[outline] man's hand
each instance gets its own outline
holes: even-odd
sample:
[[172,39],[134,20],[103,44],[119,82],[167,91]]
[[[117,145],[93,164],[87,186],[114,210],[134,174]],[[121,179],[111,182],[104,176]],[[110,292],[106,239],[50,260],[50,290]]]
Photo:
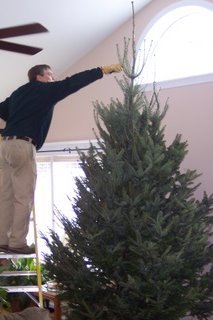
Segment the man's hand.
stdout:
[[110,74],[115,72],[116,73],[120,72],[124,69],[123,68],[121,64],[113,64],[111,65],[103,66],[101,67],[103,74]]

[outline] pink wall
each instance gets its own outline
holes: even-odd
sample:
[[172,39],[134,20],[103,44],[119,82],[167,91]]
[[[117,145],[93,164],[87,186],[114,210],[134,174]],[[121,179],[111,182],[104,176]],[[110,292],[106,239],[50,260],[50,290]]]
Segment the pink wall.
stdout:
[[[170,106],[165,118],[166,130],[165,132],[168,143],[172,141],[177,133],[182,134],[183,141],[188,140],[188,153],[183,164],[183,169],[195,169],[203,175],[196,181],[202,183],[197,192],[196,196],[200,197],[205,189],[209,193],[213,193],[213,128],[212,124],[213,114],[213,101],[212,99],[213,83],[204,83],[206,84],[194,85],[166,89],[162,89],[160,96],[163,103],[168,97]],[[96,100],[104,102],[106,104],[110,101],[110,97],[118,97],[122,99],[121,91],[116,82],[113,75],[109,75],[91,85],[90,86],[67,98],[56,107],[53,122],[48,137],[48,142],[57,141],[94,139],[92,128],[96,127],[93,118],[93,109],[92,102]],[[124,37],[131,37],[132,29],[132,21],[130,21],[121,28],[71,69],[66,72],[62,77],[89,68],[106,64],[114,63],[118,62],[116,47],[118,43],[122,53]],[[153,1],[142,10],[136,17],[136,40],[140,39],[141,34],[150,22],[155,20],[161,10],[167,10],[168,6],[173,5],[180,1],[159,0]]]
[[162,91],[160,96],[163,102],[168,98],[169,104],[169,108],[164,121],[166,126],[165,135],[168,143],[171,143],[177,133],[182,134],[182,141],[188,141],[188,153],[182,165],[182,169],[195,169],[203,175],[196,181],[202,183],[195,195],[201,196],[204,190],[209,193],[213,193],[213,128],[212,124],[213,110],[213,104],[211,99],[213,87],[212,83],[207,83],[205,84],[195,85],[163,90]]

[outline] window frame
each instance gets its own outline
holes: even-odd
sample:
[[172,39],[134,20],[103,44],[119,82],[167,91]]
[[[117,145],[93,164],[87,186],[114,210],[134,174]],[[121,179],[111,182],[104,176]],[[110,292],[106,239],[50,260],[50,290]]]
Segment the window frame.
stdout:
[[[42,235],[40,232],[43,228],[52,230],[56,232],[58,231],[57,220],[57,215],[56,217],[57,209],[54,202],[55,201],[54,192],[54,174],[53,170],[54,162],[73,162],[74,167],[75,165],[76,167],[80,160],[76,148],[80,150],[85,151],[89,149],[90,143],[98,147],[97,140],[93,140],[89,141],[86,140],[82,141],[73,141],[45,143],[41,149],[37,152],[36,157],[36,163],[48,163],[50,166],[50,191],[49,189],[50,197],[50,201],[49,205],[51,212],[48,211],[49,216],[51,216],[48,225],[41,224],[38,218],[41,215],[37,213],[38,208],[37,197],[37,193],[35,188],[35,199],[34,209],[36,219],[36,223],[38,246],[38,251],[41,258],[44,252],[45,254],[47,249],[42,239]],[[30,221],[29,230],[27,238],[28,244],[31,245],[34,241],[35,236],[33,222],[33,213],[32,211]],[[43,200],[43,195],[42,198],[40,202],[44,201]],[[36,183],[36,188],[39,187]]]
[[[188,6],[196,6],[204,8],[213,11],[213,3],[211,3],[205,0],[183,0],[174,3],[168,6],[157,13],[150,21],[146,26],[139,38],[138,42],[137,43],[136,50],[139,55],[139,50],[141,53],[141,49],[143,45],[143,42],[146,36],[154,25],[165,15],[172,11],[181,7]],[[208,73],[210,74],[204,74],[191,76],[161,81],[156,81],[156,85],[163,89],[166,88],[170,88],[184,86],[204,83],[208,83],[213,81],[213,73]],[[148,91],[153,89],[153,83],[148,82],[150,83],[143,83],[143,85]]]

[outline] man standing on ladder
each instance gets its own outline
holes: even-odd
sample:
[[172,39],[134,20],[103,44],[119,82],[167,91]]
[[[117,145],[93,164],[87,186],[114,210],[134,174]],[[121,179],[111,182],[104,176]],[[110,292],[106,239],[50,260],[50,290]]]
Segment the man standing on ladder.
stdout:
[[37,65],[31,68],[28,73],[29,82],[15,90],[6,100],[0,103],[0,117],[6,121],[6,125],[2,132],[2,141],[0,145],[0,165],[1,169],[0,190],[0,251],[24,254],[30,254],[35,252],[34,248],[28,246],[26,238],[28,233],[29,227],[30,215],[33,204],[36,180],[36,164],[35,157],[36,151],[41,148],[45,140],[50,126],[55,104],[69,95],[97,80],[102,78],[104,74],[109,74],[122,71],[122,67],[119,63],[112,65],[99,67],[81,72],[60,81],[55,81],[50,66],[46,65]]

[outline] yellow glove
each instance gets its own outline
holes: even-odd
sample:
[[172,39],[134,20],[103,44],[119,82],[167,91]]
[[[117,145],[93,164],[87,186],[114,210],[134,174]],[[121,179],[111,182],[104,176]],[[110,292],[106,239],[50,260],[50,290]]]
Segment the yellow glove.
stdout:
[[113,64],[111,65],[103,66],[101,67],[103,74],[110,74],[115,72],[117,73],[122,71],[123,69],[121,65],[119,64]]

